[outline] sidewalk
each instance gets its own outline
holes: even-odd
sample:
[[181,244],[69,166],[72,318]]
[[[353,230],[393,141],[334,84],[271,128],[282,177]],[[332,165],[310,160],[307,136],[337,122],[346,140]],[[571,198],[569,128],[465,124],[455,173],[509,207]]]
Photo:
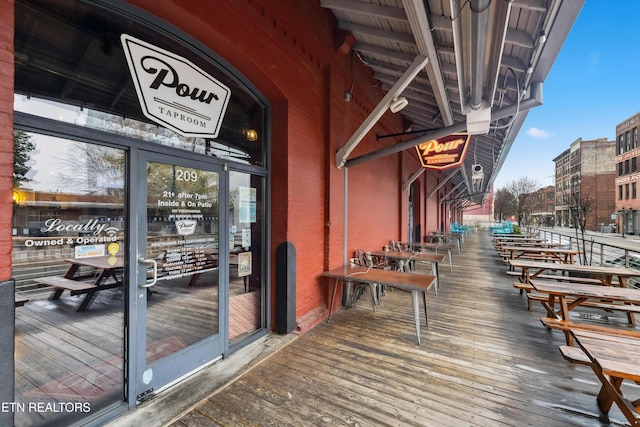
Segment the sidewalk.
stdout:
[[[586,239],[595,241],[601,243],[615,246],[619,246],[625,249],[640,251],[640,235],[631,235],[627,234],[623,237],[621,233],[604,233],[586,230],[584,234]],[[572,238],[576,238],[576,228],[562,227],[554,226],[556,227],[537,227],[536,229],[552,233],[565,235]],[[578,238],[583,237],[579,229],[577,233]]]

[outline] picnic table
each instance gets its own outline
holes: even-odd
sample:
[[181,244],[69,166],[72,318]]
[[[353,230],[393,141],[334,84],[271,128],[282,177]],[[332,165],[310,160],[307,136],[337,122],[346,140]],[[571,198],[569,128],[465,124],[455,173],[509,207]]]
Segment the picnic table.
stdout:
[[[544,280],[532,280],[531,284],[536,291],[548,295],[548,301],[541,301],[551,319],[560,320],[560,322],[551,322],[541,319],[545,326],[564,330],[568,346],[572,344],[567,322],[570,322],[569,312],[577,307],[581,306],[622,311],[626,313],[629,323],[635,325],[634,313],[640,312],[640,290],[633,288],[626,288],[566,282],[552,282]],[[557,299],[559,307],[556,311],[555,305]]]
[[[124,265],[123,257],[107,256],[71,259],[63,260],[71,265],[63,276],[47,276],[34,279],[34,282],[53,287],[53,292],[49,299],[54,300],[59,299],[65,290],[69,290],[71,295],[78,295],[85,294],[84,298],[78,307],[76,311],[82,311],[89,308],[98,292],[103,290],[110,289],[122,286],[122,273]],[[80,267],[88,267],[93,270],[89,275],[83,275]]]
[[[610,286],[614,285],[613,278],[618,277],[617,286],[622,287],[626,287],[626,278],[640,276],[640,272],[629,268],[614,266],[599,266],[574,264],[554,263],[520,259],[514,260],[509,260],[509,265],[513,268],[521,268],[520,277],[521,283],[530,284],[532,280],[546,272],[553,271],[567,274],[574,273],[591,277],[598,280],[603,285]],[[566,275],[563,279],[573,279],[575,278]],[[545,275],[545,279],[551,276]],[[577,277],[575,279],[581,278]]]
[[572,330],[571,333],[587,359],[585,363],[590,366],[602,384],[597,397],[597,403],[600,409],[604,414],[608,414],[614,401],[632,426],[640,426],[640,399],[633,400],[623,393],[621,386],[624,381],[633,381],[640,386],[640,334],[636,337],[621,337],[604,333],[599,333],[576,330]]
[[396,288],[411,293],[416,334],[418,346],[421,344],[420,333],[420,321],[419,294],[422,294],[425,316],[425,324],[428,325],[426,298],[426,294],[437,278],[433,275],[399,272],[381,269],[357,267],[350,267],[348,264],[322,273],[323,277],[331,278],[335,279],[333,287],[328,319],[326,320],[329,324],[339,281],[343,281],[343,283],[350,281],[362,282],[388,286],[392,288]]
[[579,251],[571,249],[547,247],[524,246],[512,245],[502,247],[503,256],[503,260],[508,261],[518,259],[524,259],[541,260],[549,262],[558,262],[566,264],[574,264],[574,257],[580,253]]

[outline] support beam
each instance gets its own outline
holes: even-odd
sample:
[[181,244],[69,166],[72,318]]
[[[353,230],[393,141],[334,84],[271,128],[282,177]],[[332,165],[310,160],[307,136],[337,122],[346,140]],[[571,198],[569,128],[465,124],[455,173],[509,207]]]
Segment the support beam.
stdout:
[[415,77],[424,67],[429,59],[422,56],[417,56],[403,75],[391,89],[382,99],[342,148],[337,152],[336,161],[336,167],[341,168],[346,165],[347,158],[364,137],[384,114],[388,109],[392,101],[401,94],[404,89],[412,82]]
[[414,181],[425,171],[425,169],[421,167],[413,173],[411,177],[403,184],[403,192],[406,192]]
[[[428,132],[422,135],[360,156],[349,160],[345,162],[346,166],[350,167],[392,154],[406,150],[426,141],[443,137],[455,133],[466,131],[466,122],[461,122],[451,126],[445,127]],[[519,108],[519,112],[527,111],[538,106],[542,105],[542,82],[537,82],[531,84],[531,97],[520,102]],[[516,104],[492,111],[491,121],[502,119],[515,114],[518,108]]]
[[448,174],[441,183],[436,186],[427,196],[427,199],[431,198],[437,191],[441,188],[450,180],[455,176],[458,171],[457,168],[456,170]]

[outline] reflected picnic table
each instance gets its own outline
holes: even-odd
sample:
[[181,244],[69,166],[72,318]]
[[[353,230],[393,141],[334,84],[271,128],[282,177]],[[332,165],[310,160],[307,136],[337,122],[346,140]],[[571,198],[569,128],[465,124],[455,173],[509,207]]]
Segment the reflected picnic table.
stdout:
[[[71,259],[65,259],[64,261],[71,264],[64,276],[52,276],[40,277],[33,280],[37,283],[44,284],[55,288],[49,300],[58,300],[65,290],[69,290],[72,296],[77,295],[86,294],[76,311],[82,311],[89,308],[98,292],[106,289],[110,289],[122,286],[122,280],[121,276],[124,265],[124,261],[122,257],[109,256],[94,257]],[[91,275],[80,275],[80,267],[88,267],[94,270]],[[88,281],[83,281],[91,277],[94,279]],[[110,283],[110,279],[114,279]]]

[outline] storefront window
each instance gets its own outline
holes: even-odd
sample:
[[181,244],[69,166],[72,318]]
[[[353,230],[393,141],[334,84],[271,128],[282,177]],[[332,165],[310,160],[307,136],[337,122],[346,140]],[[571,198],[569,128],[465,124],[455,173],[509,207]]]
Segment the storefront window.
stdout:
[[[24,104],[35,98],[64,103],[65,114],[54,115],[50,118],[123,135],[137,137],[143,134],[147,141],[251,165],[265,166],[265,153],[264,106],[242,85],[221,69],[211,65],[211,60],[193,54],[188,47],[176,40],[159,34],[120,15],[75,0],[31,0],[16,2],[16,30],[15,35],[16,67],[15,90]],[[121,34],[127,34],[151,42],[158,47],[184,57],[230,89],[230,97],[217,138],[203,138],[185,137],[151,120],[144,116],[132,80],[120,38]],[[31,114],[46,114],[49,110],[30,108]],[[77,64],[82,64],[82,70],[76,70]],[[22,104],[15,102],[19,111]]]
[[16,425],[40,425],[53,422],[68,425],[91,412],[124,399],[124,258],[128,246],[125,235],[125,151],[37,134],[16,131],[14,137],[20,160],[15,169],[19,172],[14,178],[13,246],[12,253],[13,276],[16,282],[15,402],[25,405],[52,405],[57,411],[29,409],[15,411]]
[[[16,309],[15,402],[27,404],[73,404],[58,411],[16,410],[16,425],[70,425],[117,404],[125,404],[172,382],[176,366],[192,366],[188,373],[222,356],[230,341],[238,348],[266,326],[265,228],[266,150],[266,106],[251,90],[203,46],[194,46],[172,33],[112,10],[79,0],[16,0],[14,93],[16,161],[13,197],[13,275],[16,281]],[[192,63],[229,89],[229,100],[216,136],[187,136],[144,115],[120,39],[123,34],[143,40]],[[129,375],[134,371],[142,373],[137,379]]]
[[230,313],[229,332],[231,342],[265,326],[260,308],[263,304],[264,293],[263,288],[262,266],[263,252],[262,246],[264,227],[263,219],[264,207],[264,178],[241,172],[230,172],[229,197],[230,201],[229,212],[230,229],[229,234],[229,270],[230,292],[229,309]]

